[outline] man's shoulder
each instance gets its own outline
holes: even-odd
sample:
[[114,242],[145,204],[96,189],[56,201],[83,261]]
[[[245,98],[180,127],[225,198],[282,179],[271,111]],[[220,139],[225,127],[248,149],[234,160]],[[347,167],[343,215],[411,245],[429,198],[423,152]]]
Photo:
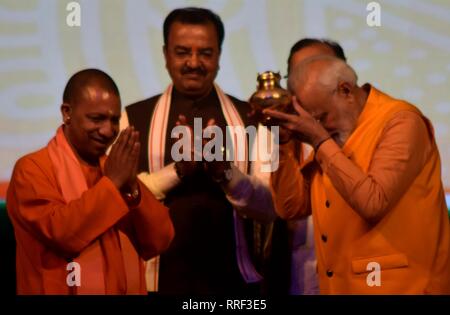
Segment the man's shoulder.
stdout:
[[382,91],[372,87],[374,96],[375,95],[374,99],[376,99],[378,104],[377,104],[379,108],[379,112],[383,112],[387,115],[391,117],[399,112],[411,112],[422,116],[423,115],[419,108],[413,104],[412,104],[405,100],[396,98]]
[[225,94],[228,96],[235,106],[250,107],[250,104],[246,101],[241,100],[236,97],[229,94]]
[[245,101],[243,101],[231,95],[227,94],[227,95],[230,99],[238,111],[242,119],[247,120],[251,111],[251,107],[249,103]]
[[34,170],[39,170],[43,171],[51,169],[51,162],[48,153],[47,147],[44,147],[36,151],[25,155],[18,159],[15,165],[15,171],[21,170],[25,170],[28,172]]
[[155,108],[159,98],[160,98],[161,94],[159,94],[143,100],[136,102],[125,107],[126,114],[128,119],[128,124],[132,125],[136,128],[141,131],[142,135],[144,135],[142,132],[148,128],[148,124],[150,121],[149,117],[152,117]]

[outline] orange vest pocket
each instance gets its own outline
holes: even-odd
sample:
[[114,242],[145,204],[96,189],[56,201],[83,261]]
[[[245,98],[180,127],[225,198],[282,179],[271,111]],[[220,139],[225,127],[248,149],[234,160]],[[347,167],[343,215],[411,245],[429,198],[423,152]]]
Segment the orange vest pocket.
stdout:
[[381,256],[377,256],[368,258],[360,258],[352,260],[352,271],[357,274],[367,273],[372,271],[373,267],[372,269],[368,264],[375,263],[379,264],[381,270],[408,267],[408,260],[405,254],[400,253],[398,254],[394,254]]

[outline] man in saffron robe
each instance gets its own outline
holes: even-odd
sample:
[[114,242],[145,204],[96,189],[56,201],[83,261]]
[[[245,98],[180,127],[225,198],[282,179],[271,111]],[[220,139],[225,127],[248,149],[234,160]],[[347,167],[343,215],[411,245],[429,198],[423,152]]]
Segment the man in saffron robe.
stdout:
[[320,290],[322,294],[450,294],[449,224],[441,179],[440,158],[430,121],[414,106],[386,95],[369,84],[357,86],[357,77],[353,69],[343,61],[331,56],[316,56],[303,60],[289,75],[289,85],[297,115],[291,115],[269,110],[266,113],[279,120],[284,132],[314,146],[314,151],[300,168],[294,160],[290,142],[280,146],[280,164],[278,170],[271,175],[276,211],[284,218],[302,217],[312,212],[313,218]]
[[7,195],[7,209],[14,226],[17,245],[16,261],[18,294],[145,294],[144,261],[164,251],[172,240],[174,232],[168,211],[136,177],[140,146],[138,132],[131,126],[120,133],[107,158],[105,152],[118,135],[121,107],[119,91],[113,80],[103,71],[88,68],[73,75],[66,85],[61,110],[64,122],[47,146],[18,160],[15,166]]

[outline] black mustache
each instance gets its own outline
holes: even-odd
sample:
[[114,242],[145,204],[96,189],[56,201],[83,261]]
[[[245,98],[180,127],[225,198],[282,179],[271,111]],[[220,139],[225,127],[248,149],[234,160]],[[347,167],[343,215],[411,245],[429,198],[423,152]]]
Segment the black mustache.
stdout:
[[206,75],[207,71],[205,69],[201,68],[194,68],[184,67],[183,69],[182,67],[181,73],[184,75],[189,74]]

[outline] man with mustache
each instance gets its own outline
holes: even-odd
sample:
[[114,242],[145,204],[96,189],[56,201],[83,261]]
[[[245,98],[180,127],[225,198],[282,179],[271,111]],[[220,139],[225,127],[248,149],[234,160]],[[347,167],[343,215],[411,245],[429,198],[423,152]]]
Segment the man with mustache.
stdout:
[[415,106],[387,95],[369,84],[358,85],[356,72],[342,60],[328,56],[313,56],[299,63],[289,74],[289,87],[294,97],[295,115],[269,110],[265,112],[274,118],[296,138],[311,145],[315,150],[300,167],[293,157],[291,141],[280,147],[280,164],[278,170],[270,175],[277,213],[284,218],[301,217],[312,213],[313,217],[320,289],[321,294],[450,294],[449,222],[441,178],[440,159],[431,123]]
[[121,107],[119,91],[111,77],[98,69],[87,69],[74,74],[68,82],[65,89],[61,109],[63,124],[46,147],[23,157],[16,163],[7,194],[7,209],[14,227],[17,246],[16,260],[17,294],[146,294],[143,260],[156,256],[168,247],[174,232],[168,211],[137,178],[137,168],[140,146],[138,133],[132,126],[121,132],[107,157],[104,153],[118,135]]
[[[169,209],[175,226],[176,236],[168,251],[156,259],[148,262],[148,290],[172,294],[247,294],[259,292],[262,277],[256,269],[259,258],[263,253],[265,226],[256,224],[251,218],[264,222],[271,222],[275,216],[271,195],[268,185],[269,173],[250,176],[246,174],[258,168],[255,162],[234,160],[234,163],[215,161],[175,161],[171,154],[171,131],[178,125],[194,126],[194,118],[202,118],[202,128],[213,123],[224,131],[226,126],[248,126],[247,115],[251,110],[248,104],[226,94],[214,83],[219,67],[219,61],[224,34],[224,26],[219,16],[209,10],[201,8],[184,8],[172,11],[164,20],[164,45],[163,50],[166,64],[172,83],[164,93],[126,107],[122,127],[132,124],[139,130],[143,146],[139,164],[139,177]],[[239,141],[246,141],[245,135],[241,135]]]

